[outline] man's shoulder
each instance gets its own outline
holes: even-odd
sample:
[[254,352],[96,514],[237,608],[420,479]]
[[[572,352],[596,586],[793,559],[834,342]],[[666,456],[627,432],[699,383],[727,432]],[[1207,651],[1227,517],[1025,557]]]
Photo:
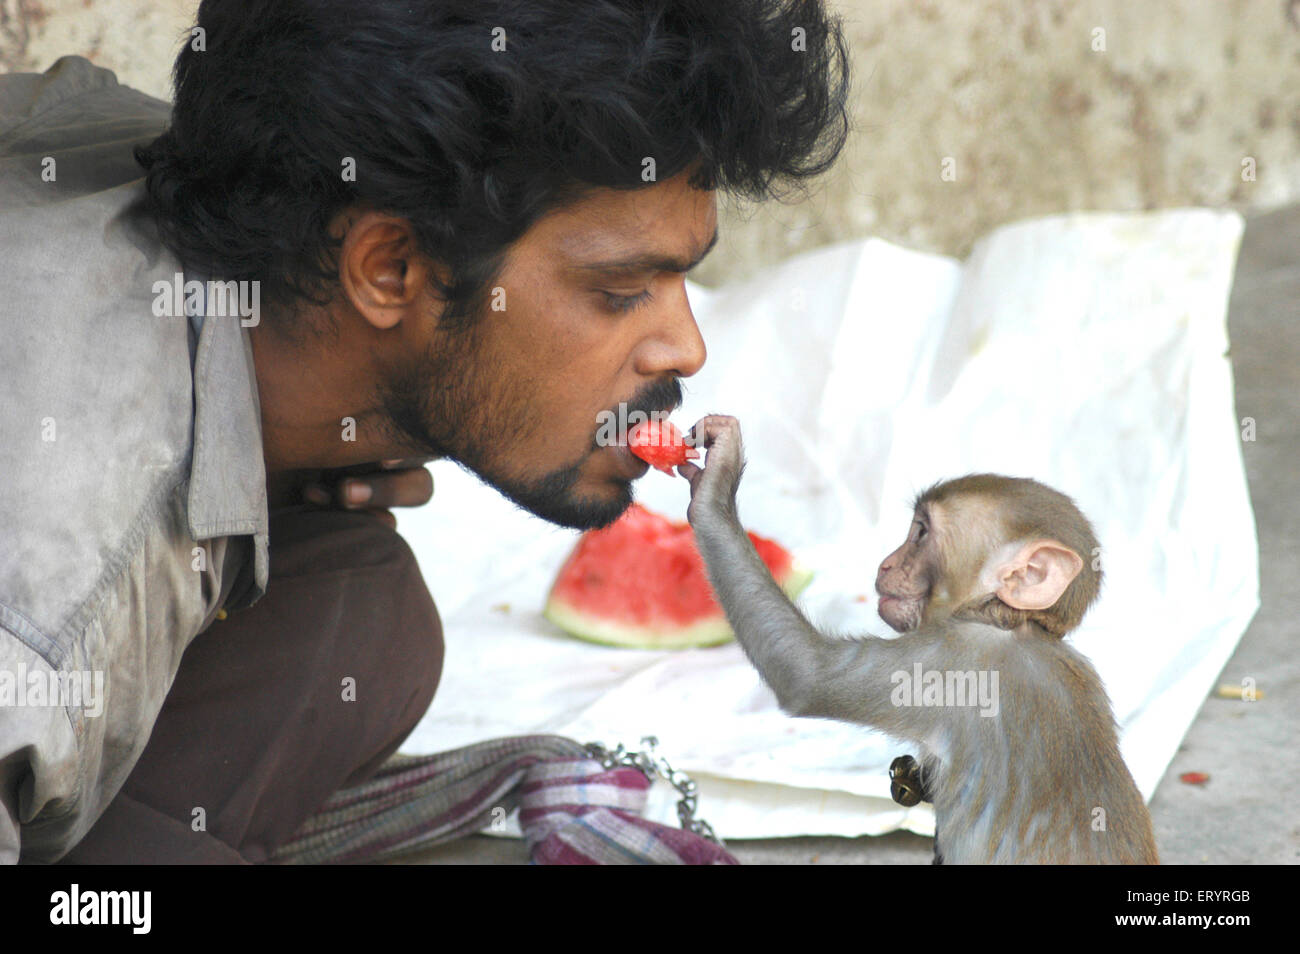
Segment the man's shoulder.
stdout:
[[111,70],[96,66],[83,56],[66,55],[58,58],[46,71],[38,73],[11,73],[0,75],[0,133],[7,138],[26,123],[71,107],[73,100],[82,100],[75,106],[82,111],[89,111],[101,106],[119,114],[127,106],[131,112],[161,112],[165,119],[168,103],[121,84]]
[[[145,206],[143,170],[133,162],[133,147],[161,132],[168,106],[118,84],[112,74],[78,58],[64,58],[44,74],[0,82],[0,397],[0,474],[7,486],[0,499],[0,603],[39,620],[41,632],[71,634],[89,602],[101,598],[138,558],[152,562],[129,571],[150,583],[151,612],[177,617],[172,597],[188,606],[203,600],[189,556],[197,541],[229,532],[258,533],[257,586],[266,578],[264,478],[252,359],[241,325],[209,319],[200,340],[192,336],[181,264],[164,246]],[[225,478],[231,474],[249,486],[230,488]],[[172,579],[172,564],[183,563],[186,573]],[[25,199],[5,200],[25,188]]]
[[[175,521],[164,513],[189,476],[194,408],[189,325],[184,315],[157,314],[155,285],[174,284],[180,265],[164,250],[140,210],[143,186],[137,181],[44,204],[0,211],[0,476],[8,488],[0,497],[0,603],[32,620],[49,636],[62,631],[144,542],[151,523]],[[173,536],[184,535],[183,520]]]
[[170,104],[119,84],[113,73],[77,56],[64,56],[43,73],[0,74],[0,212],[104,191],[141,177],[142,171],[134,159],[134,147],[149,143],[163,131],[170,115]]

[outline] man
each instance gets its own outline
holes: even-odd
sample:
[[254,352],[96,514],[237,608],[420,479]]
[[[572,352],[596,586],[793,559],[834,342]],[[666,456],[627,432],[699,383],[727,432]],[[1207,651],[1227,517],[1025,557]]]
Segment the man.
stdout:
[[631,502],[630,482],[646,470],[624,447],[597,444],[602,410],[669,411],[706,357],[682,281],[716,241],[716,189],[760,198],[829,167],[845,141],[847,64],[839,27],[816,2],[439,0],[205,0],[177,64],[174,108],[126,89],[82,59],[65,58],[44,74],[0,78],[0,234],[3,238],[0,457],[9,492],[0,499],[0,856],[3,860],[257,862],[268,860],[334,790],[366,780],[397,747],[430,704],[442,668],[442,629],[427,590],[385,507],[426,502],[433,488],[419,462],[450,457],[536,515],[572,528],[607,525]]

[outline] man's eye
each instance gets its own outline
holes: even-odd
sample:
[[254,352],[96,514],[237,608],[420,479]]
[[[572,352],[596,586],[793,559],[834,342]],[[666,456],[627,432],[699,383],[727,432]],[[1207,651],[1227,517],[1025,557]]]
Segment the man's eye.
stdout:
[[606,292],[601,293],[605,297],[607,305],[612,309],[619,312],[630,312],[653,297],[648,289],[638,294],[633,296],[622,296]]

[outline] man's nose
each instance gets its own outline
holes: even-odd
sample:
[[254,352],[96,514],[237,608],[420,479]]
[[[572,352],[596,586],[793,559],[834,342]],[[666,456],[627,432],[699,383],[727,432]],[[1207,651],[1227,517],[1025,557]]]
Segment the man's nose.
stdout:
[[687,297],[684,283],[654,316],[657,326],[654,331],[651,345],[643,351],[644,367],[640,369],[643,374],[656,375],[667,373],[680,377],[690,377],[701,369],[707,358],[707,350]]

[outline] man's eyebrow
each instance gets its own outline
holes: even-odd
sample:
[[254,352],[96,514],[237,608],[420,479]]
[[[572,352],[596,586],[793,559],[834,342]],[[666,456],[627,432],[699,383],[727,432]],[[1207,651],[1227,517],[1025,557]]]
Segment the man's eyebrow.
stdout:
[[578,263],[573,266],[586,271],[597,271],[623,273],[654,271],[662,271],[680,273],[688,272],[702,261],[717,243],[720,234],[716,228],[711,239],[696,258],[689,261],[669,255],[648,254],[590,262]]

